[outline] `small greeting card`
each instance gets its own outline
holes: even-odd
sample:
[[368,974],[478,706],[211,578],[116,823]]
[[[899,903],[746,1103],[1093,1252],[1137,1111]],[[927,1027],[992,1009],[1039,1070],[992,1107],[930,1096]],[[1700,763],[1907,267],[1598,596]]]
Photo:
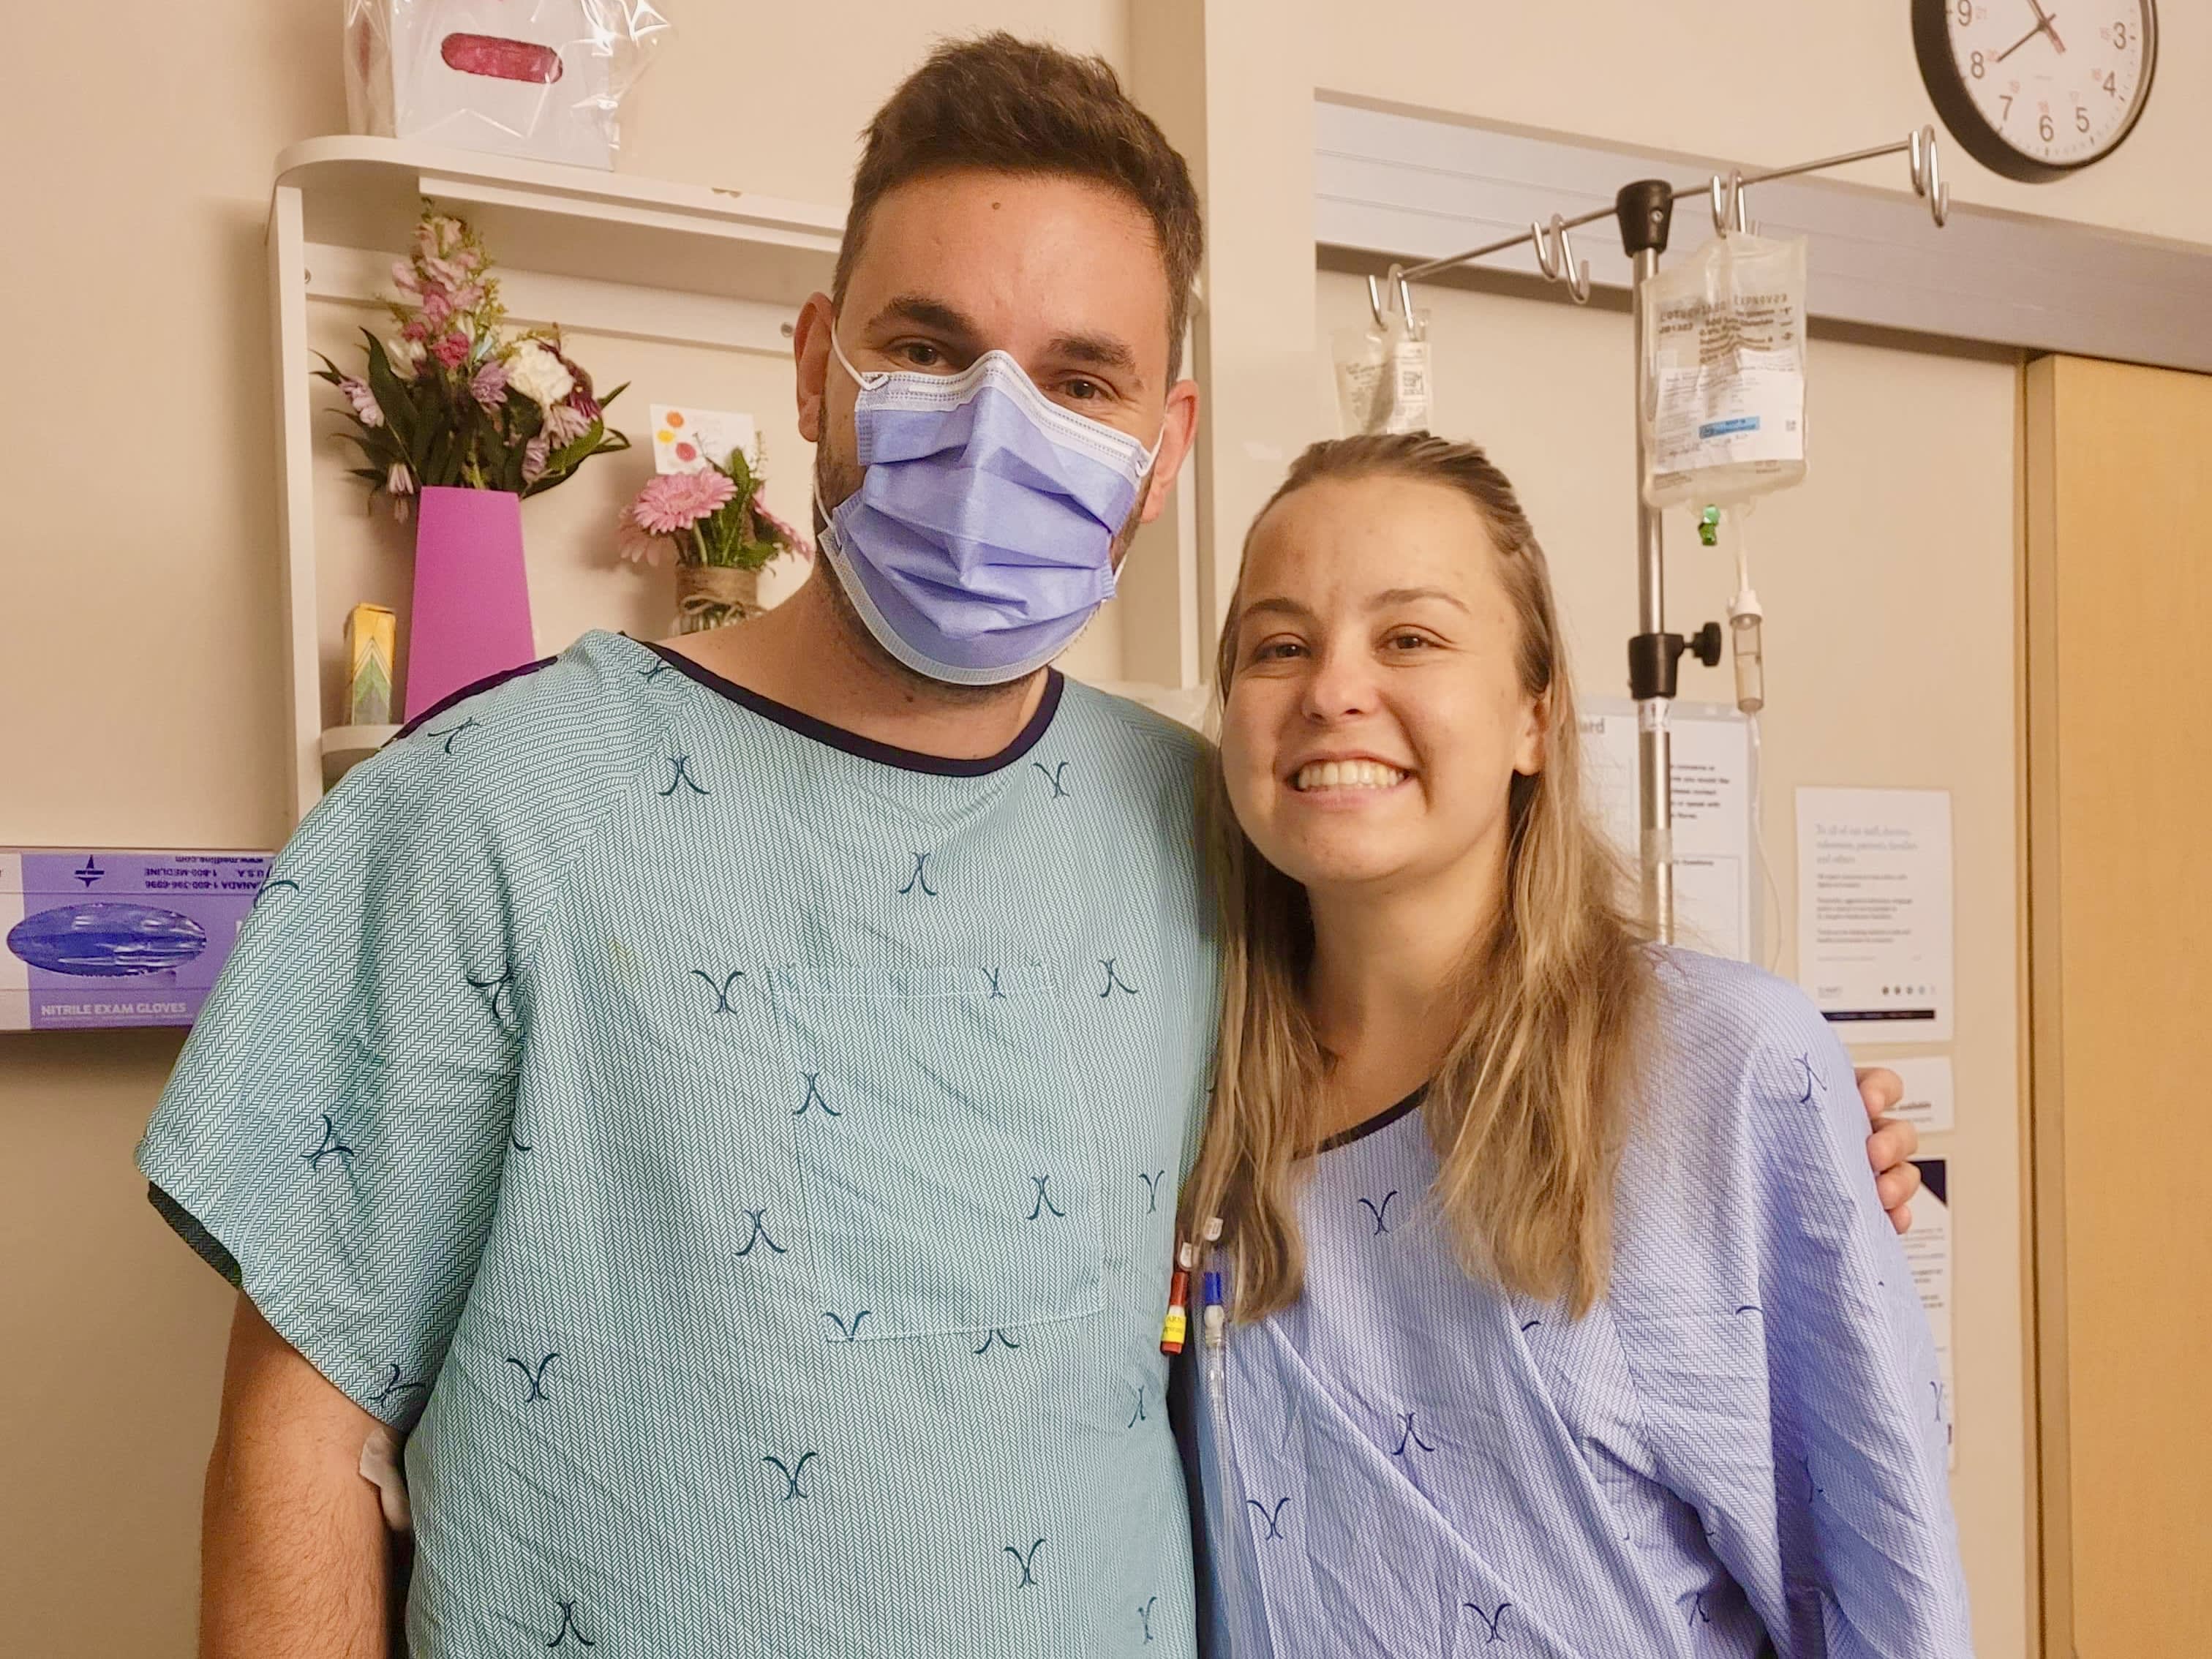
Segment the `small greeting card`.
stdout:
[[751,416],[744,413],[701,409],[694,405],[651,405],[656,472],[665,474],[706,470],[711,465],[726,465],[732,450],[743,450],[750,460],[756,453],[757,429]]

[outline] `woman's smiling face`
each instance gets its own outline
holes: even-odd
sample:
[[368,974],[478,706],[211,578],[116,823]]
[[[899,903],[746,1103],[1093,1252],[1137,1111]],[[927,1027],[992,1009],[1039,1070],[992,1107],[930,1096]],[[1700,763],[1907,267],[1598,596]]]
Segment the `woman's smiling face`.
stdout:
[[1221,753],[1229,795],[1243,830],[1269,863],[1312,891],[1361,887],[1398,891],[1464,872],[1471,859],[1502,869],[1512,776],[1541,766],[1543,726],[1540,701],[1523,688],[1521,624],[1481,514],[1465,494],[1447,485],[1382,472],[1316,481],[1281,499],[1263,515],[1250,538],[1234,617],[1234,671],[1225,703]]

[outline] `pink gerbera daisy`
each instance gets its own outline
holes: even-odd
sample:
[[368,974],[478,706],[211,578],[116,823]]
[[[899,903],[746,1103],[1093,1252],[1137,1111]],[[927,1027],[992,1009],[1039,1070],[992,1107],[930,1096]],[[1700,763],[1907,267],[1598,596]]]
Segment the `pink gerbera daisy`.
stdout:
[[763,526],[781,539],[789,552],[800,559],[811,560],[814,551],[811,542],[793,526],[771,513],[757,498],[752,504],[752,511]]
[[734,482],[720,472],[708,471],[657,475],[641,489],[630,512],[640,527],[653,535],[676,535],[723,507],[737,494]]

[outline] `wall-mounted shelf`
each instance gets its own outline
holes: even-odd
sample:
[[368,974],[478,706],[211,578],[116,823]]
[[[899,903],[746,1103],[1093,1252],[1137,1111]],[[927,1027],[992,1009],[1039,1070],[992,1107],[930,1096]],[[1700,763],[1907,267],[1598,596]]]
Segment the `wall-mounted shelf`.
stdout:
[[374,753],[397,735],[402,727],[397,724],[356,724],[324,728],[319,737],[323,788],[329,789],[349,769]]
[[843,216],[830,209],[745,192],[649,179],[375,137],[333,136],[290,146],[277,157],[267,235],[275,331],[283,599],[287,623],[294,806],[302,816],[322,795],[327,754],[323,720],[342,673],[337,635],[320,625],[315,503],[314,358],[309,339],[309,302],[375,303],[390,291],[392,264],[404,254],[425,197],[471,219],[493,247],[507,312],[518,325],[554,321],[590,333],[741,351],[788,353],[793,319],[808,295],[830,285]]

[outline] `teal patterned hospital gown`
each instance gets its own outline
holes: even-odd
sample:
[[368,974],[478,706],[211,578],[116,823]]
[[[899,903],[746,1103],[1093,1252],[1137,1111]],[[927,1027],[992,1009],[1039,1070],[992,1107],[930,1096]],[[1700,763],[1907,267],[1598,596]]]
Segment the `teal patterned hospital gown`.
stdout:
[[992,759],[945,763],[852,738],[627,638],[595,632],[551,664],[460,700],[345,778],[285,849],[147,1132],[138,1158],[173,1220],[212,1259],[231,1261],[269,1321],[349,1398],[403,1431],[418,1543],[406,1628],[416,1656],[1185,1656],[1194,1648],[1188,1514],[1158,1349],[1177,1187],[1193,1152],[1212,1028],[1216,969],[1190,832],[1196,741],[1161,718],[1056,677],[1021,738]]

